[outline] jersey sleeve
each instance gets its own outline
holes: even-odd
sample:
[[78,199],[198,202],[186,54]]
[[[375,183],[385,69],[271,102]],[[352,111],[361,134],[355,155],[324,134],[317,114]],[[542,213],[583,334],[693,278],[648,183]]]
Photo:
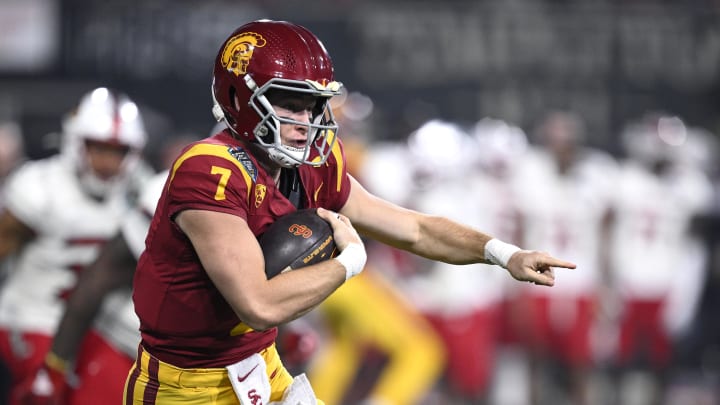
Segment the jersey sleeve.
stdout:
[[157,174],[144,185],[135,207],[126,214],[121,224],[121,231],[123,238],[136,259],[140,256],[145,247],[145,240],[156,206],[161,194],[168,175],[167,170]]
[[22,166],[13,172],[6,182],[3,189],[4,197],[4,206],[8,210],[17,218],[27,226],[36,231],[42,229],[42,225],[50,213],[51,201],[51,197],[47,190],[43,185],[46,180],[45,165],[40,161],[32,161],[26,163]]
[[181,211],[191,209],[208,210],[227,213],[239,216],[247,220],[250,192],[257,172],[251,161],[243,157],[244,153],[240,150],[233,150],[224,145],[198,143],[187,149],[175,162],[170,172],[166,187],[168,214],[171,218]]

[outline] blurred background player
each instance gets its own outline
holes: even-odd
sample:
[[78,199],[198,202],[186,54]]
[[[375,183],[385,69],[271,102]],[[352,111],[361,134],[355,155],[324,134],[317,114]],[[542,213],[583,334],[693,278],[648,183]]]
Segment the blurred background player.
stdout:
[[[116,233],[121,219],[129,207],[129,200],[134,193],[130,185],[140,184],[147,173],[141,157],[147,136],[137,105],[126,96],[104,88],[97,88],[82,97],[76,109],[65,117],[63,124],[63,143],[59,154],[41,160],[27,162],[16,170],[7,181],[4,190],[5,205],[0,216],[0,259],[15,255],[12,269],[0,293],[0,357],[12,373],[12,395],[4,403],[34,403],[33,394],[64,390],[66,375],[74,372],[82,383],[77,390],[78,403],[97,402],[104,398],[117,398],[122,393],[123,381],[116,378],[128,369],[126,357],[118,354],[96,334],[88,334],[83,347],[89,352],[102,353],[106,361],[101,364],[83,364],[81,353],[75,368],[48,351],[67,298],[72,294],[78,274],[95,259],[102,245]],[[54,393],[58,398],[64,393]]]
[[[499,120],[487,119],[478,122],[472,130],[472,137],[455,123],[433,119],[408,136],[408,150],[414,176],[414,187],[406,204],[418,210],[459,220],[478,228],[487,229],[506,240],[517,241],[518,220],[513,183],[513,171],[510,155],[520,160],[527,143],[524,132]],[[413,263],[415,268],[407,281],[401,281],[406,287],[414,305],[429,319],[443,340],[448,356],[443,382],[437,393],[441,403],[466,404],[488,403],[494,377],[495,361],[501,329],[501,305],[504,294],[505,280],[485,265],[458,266],[416,259]]]
[[[117,234],[102,246],[96,260],[86,267],[78,279],[74,292],[69,298],[53,339],[50,351],[52,355],[67,364],[92,364],[96,367],[105,364],[104,352],[86,350],[83,346],[83,341],[88,332],[99,335],[121,355],[125,355],[126,369],[112,378],[124,384],[130,366],[135,360],[140,339],[139,322],[135,314],[131,295],[132,279],[138,258],[144,248],[144,241],[149,225],[168,173],[168,166],[184,145],[188,144],[197,138],[187,133],[181,133],[164,141],[159,149],[159,166],[162,170],[145,181],[138,193],[138,198],[133,206],[122,218]],[[85,383],[79,380],[67,388],[70,392],[64,397],[58,397],[56,392],[31,393],[26,397],[28,403],[77,404],[107,400],[117,402],[119,398],[110,398],[118,392],[103,394],[99,397],[93,397],[89,394],[79,395],[84,390],[75,391]],[[213,134],[223,129],[225,124],[218,124],[213,129]],[[101,311],[102,307],[112,308],[112,311]]]
[[[321,318],[322,343],[310,366],[308,375],[315,392],[328,405],[360,402],[369,405],[410,405],[420,403],[428,394],[440,375],[444,361],[444,347],[431,326],[404,297],[371,266],[367,266],[364,275],[338,289],[317,310]],[[357,379],[362,373],[367,382],[357,384]]]
[[[371,259],[362,274],[339,288],[313,312],[315,322],[319,329],[322,342],[309,367],[309,378],[316,393],[327,405],[352,403],[358,400],[365,404],[407,405],[416,404],[426,397],[442,372],[445,356],[443,343],[430,325],[398,289],[383,276],[393,263],[373,259],[371,254]],[[363,166],[374,160],[368,155],[366,141],[358,134],[363,130],[360,126],[372,109],[369,99],[358,93],[344,93],[332,108],[343,129],[343,137],[349,167],[348,171],[364,181]],[[370,241],[364,241],[369,249],[379,249]],[[395,183],[400,189],[404,185]]]
[[707,175],[694,164],[688,164],[684,152],[689,145],[691,131],[679,117],[664,114],[650,113],[627,126],[621,138],[627,157],[622,164],[620,177],[614,188],[615,198],[615,221],[612,238],[612,284],[620,304],[619,338],[615,365],[621,370],[618,403],[658,403],[663,396],[673,358],[671,329],[668,315],[696,302],[698,294],[694,293],[670,300],[684,286],[703,282],[698,273],[704,267],[703,260],[704,254],[699,243],[690,233],[691,219],[712,207],[713,189]]
[[[74,292],[69,298],[51,345],[50,353],[66,364],[90,364],[94,367],[102,367],[110,361],[117,363],[116,357],[124,357],[123,366],[114,367],[119,372],[111,376],[115,384],[123,385],[129,369],[135,360],[140,339],[139,324],[131,298],[132,279],[137,258],[144,248],[144,237],[167,175],[167,171],[161,171],[144,183],[135,207],[124,216],[118,233],[104,245],[96,260],[85,269],[79,278]],[[26,401],[30,403],[46,403],[38,401],[46,398],[51,403],[59,405],[106,401],[118,402],[122,396],[122,392],[86,392],[80,387],[91,382],[76,378],[76,382],[68,387],[68,396],[59,398],[35,392],[29,394],[36,402]],[[86,336],[96,334],[115,350],[113,358],[106,358],[105,352],[89,350],[85,341]],[[113,308],[102,312],[101,308]]]
[[582,118],[569,111],[553,111],[543,117],[534,135],[536,144],[523,160],[521,177],[523,198],[519,199],[523,218],[523,241],[546,251],[559,251],[576,262],[582,271],[558,275],[559,282],[556,288],[548,289],[530,285],[521,286],[522,292],[516,303],[521,306],[519,312],[522,338],[529,352],[531,379],[530,397],[533,404],[555,403],[566,397],[572,404],[587,404],[590,400],[589,384],[595,361],[591,339],[599,293],[603,277],[611,212],[610,208],[616,180],[616,163],[612,157],[604,152],[584,146],[586,135]]

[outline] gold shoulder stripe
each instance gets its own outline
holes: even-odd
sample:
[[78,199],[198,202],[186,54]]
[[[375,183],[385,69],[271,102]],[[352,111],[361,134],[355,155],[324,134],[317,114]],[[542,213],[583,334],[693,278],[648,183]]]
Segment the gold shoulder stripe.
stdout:
[[177,171],[184,162],[192,157],[204,155],[219,157],[228,161],[240,169],[247,186],[247,198],[249,202],[251,187],[252,189],[252,181],[251,177],[243,165],[229,154],[227,146],[223,145],[201,144],[196,144],[188,150],[181,156],[177,159],[172,169],[170,180],[168,183],[168,190],[172,182]]

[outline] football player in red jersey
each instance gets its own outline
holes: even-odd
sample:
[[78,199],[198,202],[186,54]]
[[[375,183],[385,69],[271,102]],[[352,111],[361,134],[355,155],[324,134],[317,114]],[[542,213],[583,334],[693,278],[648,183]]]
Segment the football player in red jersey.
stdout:
[[[188,403],[221,404],[284,402],[289,403],[315,403],[314,395],[304,375],[292,377],[282,364],[274,344],[277,326],[307,313],[365,266],[366,253],[358,233],[425,257],[459,264],[479,262],[498,263],[516,279],[552,286],[554,267],[574,268],[574,264],[534,251],[525,251],[448,219],[404,209],[369,194],[347,171],[342,145],[328,100],[339,93],[342,84],[334,80],[332,62],[320,40],[308,30],[291,22],[260,20],[240,26],[224,41],[216,58],[212,89],[215,116],[227,123],[229,129],[189,145],[174,162],[157,207],[135,274],[133,296],[142,338],[135,366],[130,371],[126,386],[125,404],[159,404]],[[340,253],[336,258],[266,279],[262,252],[256,239],[276,218],[300,208],[320,207],[319,214],[331,224]]]

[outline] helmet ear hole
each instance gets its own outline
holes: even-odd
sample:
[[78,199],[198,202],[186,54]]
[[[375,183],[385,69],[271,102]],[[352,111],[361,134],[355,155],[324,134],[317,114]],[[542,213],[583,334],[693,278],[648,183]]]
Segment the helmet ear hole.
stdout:
[[224,118],[230,128],[235,128],[236,122],[235,117],[239,111],[239,109],[236,100],[236,90],[234,86],[230,86],[228,89],[228,96],[231,101],[230,105],[227,106],[234,111],[231,113],[223,113]]
[[230,104],[231,106],[235,112],[239,112],[240,108],[239,104],[238,106],[237,92],[234,86],[230,86],[228,90],[228,95],[231,102]]

